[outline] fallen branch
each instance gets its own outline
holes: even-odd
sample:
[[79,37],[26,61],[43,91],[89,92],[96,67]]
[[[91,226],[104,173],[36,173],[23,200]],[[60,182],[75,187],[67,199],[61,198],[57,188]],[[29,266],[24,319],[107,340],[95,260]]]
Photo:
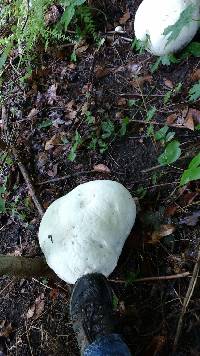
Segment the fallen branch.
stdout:
[[4,276],[3,275],[15,277],[29,279],[27,278],[38,277],[49,277],[56,278],[56,274],[49,268],[44,258],[42,257],[28,257],[14,256],[10,256],[0,255],[0,276]]
[[178,323],[175,337],[174,342],[173,349],[174,353],[176,349],[179,341],[179,338],[181,334],[184,316],[185,314],[190,301],[193,294],[194,289],[196,284],[199,272],[200,266],[200,245],[199,248],[197,260],[194,267],[192,277],[189,284],[187,292],[185,296],[182,308],[180,317]]
[[29,193],[39,213],[39,214],[41,218],[44,214],[44,210],[36,195],[35,190],[32,183],[28,173],[25,167],[20,158],[18,153],[15,148],[12,148],[12,152],[14,157],[17,162],[19,168],[22,174],[28,188]]

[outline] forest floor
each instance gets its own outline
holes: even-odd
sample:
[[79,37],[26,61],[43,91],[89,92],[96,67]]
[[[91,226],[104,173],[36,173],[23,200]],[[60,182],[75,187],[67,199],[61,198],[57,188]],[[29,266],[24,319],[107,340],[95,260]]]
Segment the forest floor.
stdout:
[[[134,14],[140,2],[116,1],[107,11],[107,23],[101,34],[105,41],[99,48],[85,41],[78,47],[76,63],[70,62],[71,47],[55,47],[40,53],[37,66],[27,81],[26,86],[22,85],[14,63],[8,68],[9,74],[3,85],[4,104],[2,108],[7,119],[5,140],[16,148],[32,180],[38,198],[45,210],[52,201],[68,192],[81,183],[96,179],[111,179],[122,183],[136,199],[138,208],[137,220],[132,232],[125,245],[117,267],[110,278],[115,295],[115,311],[119,321],[120,331],[134,355],[171,355],[176,330],[182,307],[197,256],[200,239],[199,217],[200,187],[199,182],[193,182],[182,188],[179,187],[180,176],[194,155],[200,151],[200,131],[194,131],[194,125],[200,123],[200,101],[188,102],[188,92],[195,81],[200,79],[200,58],[190,57],[168,66],[161,65],[153,74],[150,69],[157,59],[147,52],[140,54],[131,48]],[[79,354],[68,316],[69,299],[71,287],[58,279],[54,281],[44,278],[30,280],[2,277],[0,281],[0,338],[8,355],[75,355]],[[4,184],[6,175],[6,213],[0,215],[0,253],[15,256],[42,256],[37,237],[38,229],[41,218],[28,192],[28,187],[8,149],[0,174],[0,184]],[[200,355],[200,290],[198,281],[184,318],[176,355]],[[163,166],[158,166],[158,156],[165,150],[162,142],[155,140],[153,134],[167,124],[180,144],[182,155],[174,164]],[[121,25],[126,32],[122,35],[112,33],[117,25]],[[136,279],[154,277],[144,282]],[[174,278],[178,273],[186,277]],[[160,280],[159,276],[169,276],[164,280]],[[181,82],[181,90],[176,89]],[[148,119],[153,109],[154,115]]]

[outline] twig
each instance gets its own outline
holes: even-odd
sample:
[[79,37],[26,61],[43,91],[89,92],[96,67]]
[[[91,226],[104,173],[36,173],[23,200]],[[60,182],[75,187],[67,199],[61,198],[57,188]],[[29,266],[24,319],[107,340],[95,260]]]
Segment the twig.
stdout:
[[12,278],[10,282],[0,291],[0,295],[2,295],[7,288],[13,283],[14,283],[15,279],[15,278],[16,277]]
[[81,171],[77,172],[67,175],[61,177],[55,178],[40,182],[41,183],[37,183],[37,185],[43,185],[45,184],[58,182],[69,179],[69,178],[73,177],[83,174],[99,173],[99,172],[92,170],[89,171]]
[[[133,283],[138,282],[148,282],[155,281],[166,280],[170,280],[175,279],[182,278],[190,276],[190,272],[184,272],[182,273],[173,275],[163,276],[158,276],[148,277],[136,279],[133,282]],[[122,280],[117,280],[109,279],[109,281],[116,283],[127,283],[126,281]]]
[[26,334],[29,347],[31,356],[34,356],[33,353],[30,341],[29,332],[27,324],[27,320],[25,319]]
[[31,196],[34,203],[41,217],[43,216],[44,212],[44,210],[38,199],[36,195],[35,190],[32,183],[28,173],[23,163],[22,163],[18,153],[15,148],[12,148],[12,152],[17,162],[19,168],[22,174],[28,188],[30,196]]
[[199,247],[197,259],[197,260],[194,267],[192,277],[189,284],[187,292],[185,296],[182,308],[180,317],[178,323],[175,337],[174,342],[173,349],[174,353],[178,344],[179,339],[182,329],[183,321],[185,313],[190,301],[193,294],[194,289],[196,284],[199,272],[200,266],[200,244]]

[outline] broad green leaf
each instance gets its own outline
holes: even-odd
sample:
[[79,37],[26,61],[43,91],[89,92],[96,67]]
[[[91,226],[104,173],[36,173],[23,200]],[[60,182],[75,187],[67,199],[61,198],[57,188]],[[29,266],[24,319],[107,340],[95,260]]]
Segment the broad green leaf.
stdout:
[[190,4],[187,8],[182,11],[179,18],[174,25],[171,25],[166,28],[163,33],[164,36],[168,36],[167,44],[168,44],[172,41],[176,40],[183,28],[193,21],[193,14],[196,7],[196,5],[192,4]]
[[200,166],[200,153],[196,155],[191,161],[188,167],[188,169],[194,168],[198,168],[196,167]]
[[199,180],[200,178],[200,167],[196,167],[198,168],[193,168],[185,170],[182,176],[181,175],[180,185],[182,186],[190,182],[190,181]]
[[124,117],[122,121],[121,127],[120,130],[120,135],[123,136],[126,134],[128,123],[129,125],[129,118],[128,117]]
[[169,129],[170,128],[166,125],[163,127],[155,133],[155,140],[157,140],[157,141],[165,139],[167,133]]
[[195,101],[199,99],[200,97],[200,81],[197,82],[197,83],[193,85],[189,91],[189,100],[191,101]]
[[145,121],[149,122],[154,116],[156,112],[156,107],[154,107],[156,106],[152,107],[148,110],[146,120]]
[[113,135],[115,131],[114,124],[113,125],[112,121],[108,120],[103,122],[102,123],[101,127],[103,132],[102,134],[102,138],[104,139],[108,138],[112,136],[112,133]]
[[181,153],[180,145],[179,141],[173,140],[175,141],[170,142],[166,147],[164,153],[161,154],[158,158],[158,160],[159,164],[163,165],[167,165],[172,163],[174,162],[180,157]]
[[165,138],[166,143],[167,142],[171,141],[174,137],[175,136],[175,132],[171,131],[169,132],[168,132]]

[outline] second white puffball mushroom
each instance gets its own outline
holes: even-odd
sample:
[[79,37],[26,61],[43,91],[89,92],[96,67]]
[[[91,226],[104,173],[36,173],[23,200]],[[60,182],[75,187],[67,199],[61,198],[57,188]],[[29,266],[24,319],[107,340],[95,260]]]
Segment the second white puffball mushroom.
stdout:
[[135,221],[136,211],[135,203],[130,193],[124,186],[117,182],[108,180],[95,180],[80,185],[64,196],[58,199],[51,204],[45,213],[42,219],[39,230],[39,242],[48,264],[60,278],[69,283],[73,284],[81,276],[88,273],[99,272],[108,277],[116,266],[125,241],[129,234]]
[[[177,52],[187,45],[194,37],[199,27],[199,7],[200,9],[199,0],[143,0],[138,9],[135,16],[134,27],[135,35],[138,40],[147,41],[147,50],[153,54],[159,56],[165,55]],[[165,36],[162,34],[167,27],[175,24],[184,10],[191,4],[196,5],[193,13],[191,22],[183,27],[177,38],[168,44],[168,39],[169,35]]]

